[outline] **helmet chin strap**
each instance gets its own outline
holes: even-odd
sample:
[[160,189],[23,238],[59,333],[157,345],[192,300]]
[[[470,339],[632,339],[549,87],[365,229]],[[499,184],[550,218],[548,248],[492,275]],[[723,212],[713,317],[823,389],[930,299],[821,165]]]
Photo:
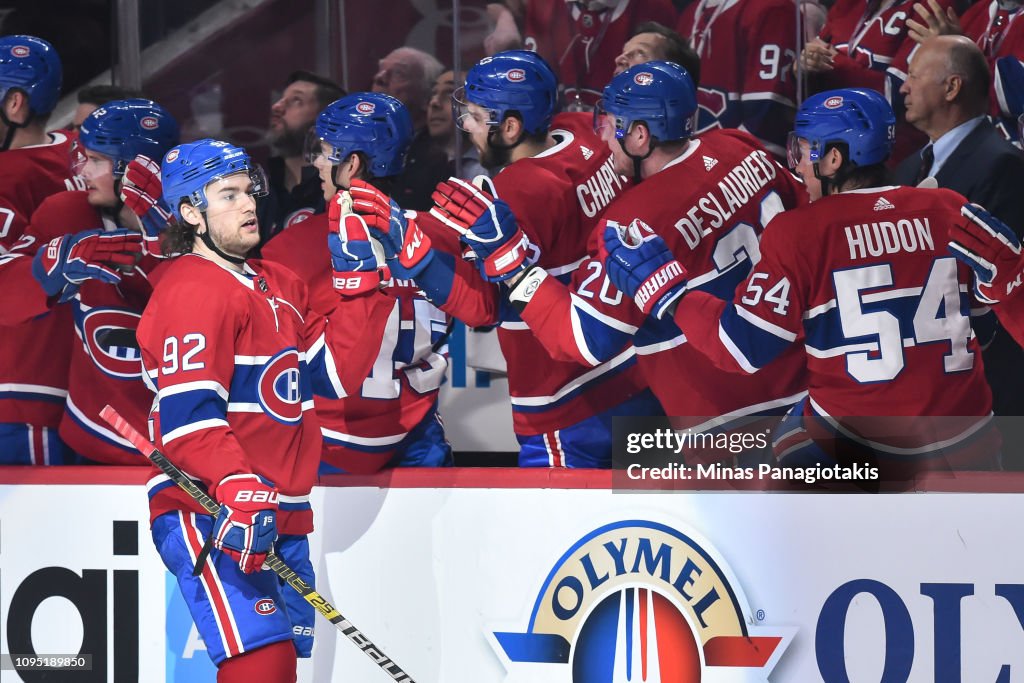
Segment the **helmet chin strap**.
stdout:
[[245,263],[246,259],[238,256],[229,254],[224,251],[215,244],[210,234],[209,222],[205,210],[202,214],[206,226],[206,230],[198,234],[199,237],[205,246],[217,255],[230,263],[237,265],[241,265]]
[[27,127],[32,122],[32,116],[31,112],[24,123],[18,123],[10,120],[7,115],[2,103],[0,103],[0,118],[7,128],[7,132],[0,146],[0,151],[5,151],[9,150],[14,136],[18,129]]
[[641,163],[650,156],[658,145],[657,140],[651,136],[648,152],[643,155],[635,155],[630,153],[626,148],[624,138],[617,138],[623,152],[633,161],[633,175],[634,185],[642,181],[641,170]]

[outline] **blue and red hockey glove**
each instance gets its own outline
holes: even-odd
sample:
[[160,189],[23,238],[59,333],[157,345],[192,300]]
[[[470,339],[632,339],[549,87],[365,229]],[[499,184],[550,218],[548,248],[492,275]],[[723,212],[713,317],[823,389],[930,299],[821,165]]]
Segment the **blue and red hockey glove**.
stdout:
[[664,241],[639,219],[635,219],[627,227],[610,220],[606,222],[603,238],[604,252],[601,256],[606,265],[607,275],[616,288],[633,298],[635,303],[645,315],[653,315],[660,319],[674,302],[685,293],[687,274],[685,269],[672,255]]
[[497,197],[495,188],[487,176],[478,176],[472,183],[456,178],[441,182],[431,196],[435,204],[429,212],[444,224],[459,232],[461,241],[478,260],[477,266],[484,278],[492,282],[502,282],[529,268],[536,259],[536,250],[518,224],[514,215],[507,203]]
[[60,302],[68,301],[74,296],[82,282],[91,279],[113,284],[119,283],[122,278],[118,268],[134,266],[142,252],[142,235],[134,231],[121,229],[108,232],[101,230],[91,230],[55,238],[40,248],[33,259],[32,274],[49,297],[61,295]]
[[328,205],[328,249],[331,255],[333,274],[332,280],[334,287],[343,298],[350,298],[378,290],[390,277],[381,243],[371,237],[363,218],[351,212],[351,198],[343,191],[339,191]]
[[354,179],[349,191],[352,201],[352,210],[363,218],[370,235],[379,240],[383,248],[392,274],[399,279],[413,279],[425,268],[433,257],[430,238],[419,227],[414,218],[408,217],[397,203],[368,183]]
[[967,203],[961,209],[961,213],[969,220],[952,225],[949,235],[950,239],[948,249],[958,259],[970,267],[975,273],[974,291],[979,301],[989,304],[996,304],[1018,293],[1024,281],[1024,260],[1021,249],[1021,241],[1011,228],[977,204]]
[[277,537],[276,514],[279,503],[278,490],[256,474],[240,474],[226,477],[216,486],[215,497],[221,508],[214,522],[212,533],[212,542],[214,547],[224,552],[234,559],[245,574],[260,570]]
[[121,181],[120,198],[139,219],[144,233],[144,245],[146,253],[161,256],[159,241],[160,235],[166,228],[171,215],[162,202],[162,184],[159,164],[144,155],[139,155],[128,164]]

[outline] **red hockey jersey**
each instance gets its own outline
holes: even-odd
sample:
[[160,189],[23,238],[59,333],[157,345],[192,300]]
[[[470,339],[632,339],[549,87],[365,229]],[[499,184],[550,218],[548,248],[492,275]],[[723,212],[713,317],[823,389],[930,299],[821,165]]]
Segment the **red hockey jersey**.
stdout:
[[71,142],[63,132],[55,131],[49,134],[51,142],[47,144],[20,148],[0,152],[0,254],[11,247],[20,237],[32,214],[45,198],[58,192],[76,189],[70,170],[71,154]]
[[[145,420],[152,402],[152,394],[143,382],[141,360],[135,338],[135,329],[151,292],[150,278],[162,262],[151,256],[143,257],[130,272],[122,273],[122,282],[116,286],[93,280],[83,282],[74,298],[62,305],[48,299],[30,273],[31,259],[35,252],[51,240],[68,233],[96,229],[112,230],[118,227],[88,203],[86,191],[60,192],[46,199],[33,215],[22,242],[33,241],[30,246],[14,250],[24,257],[0,276],[0,280],[17,277],[22,282],[20,302],[4,301],[8,314],[18,313],[25,320],[48,312],[50,305],[56,310],[68,308],[72,313],[77,340],[68,329],[68,337],[72,344],[67,399],[59,431],[61,439],[76,452],[92,460],[110,464],[142,465],[147,463],[129,442],[112,430],[98,415],[104,405],[109,404],[136,425]],[[54,343],[60,348],[61,340],[53,339]]]
[[[750,374],[762,368],[803,336],[809,374],[809,410],[822,416],[988,416],[991,412],[990,392],[983,373],[981,355],[969,320],[971,271],[946,252],[949,226],[959,220],[963,197],[951,191],[886,186],[828,196],[808,206],[778,216],[760,244],[762,259],[738,290],[732,305],[696,292],[683,297],[674,317],[690,341],[721,367]],[[913,435],[892,436],[909,453],[922,454],[929,448],[954,443],[982,421],[933,423],[928,443],[906,443]]]
[[[360,338],[361,343],[379,348],[370,376],[362,382],[359,391],[340,399],[315,396],[315,405],[326,447],[323,456],[326,461],[349,472],[362,473],[377,471],[390,460],[394,448],[433,408],[447,368],[444,348],[431,348],[445,332],[446,316],[426,300],[416,287],[402,281],[392,281],[385,290],[342,300],[332,285],[330,258],[327,252],[328,223],[326,214],[319,214],[292,226],[275,236],[263,248],[263,259],[280,263],[295,272],[308,286],[311,307]],[[425,213],[419,217],[420,226],[436,241],[446,238],[430,228],[432,217]],[[452,248],[458,240],[451,236]]]
[[[607,279],[598,251],[604,228],[603,220],[590,239],[590,258],[576,271],[568,289],[550,277],[544,279],[521,314],[553,356],[593,365],[618,352],[624,343],[633,342],[644,377],[669,416],[713,418],[724,414],[751,415],[781,409],[796,402],[807,388],[802,354],[795,349],[759,376],[739,377],[709,365],[674,324],[653,318],[646,320],[633,301],[614,288]],[[662,170],[627,191],[608,208],[604,218],[625,225],[638,217],[662,236],[675,256],[689,271],[689,288],[727,300],[760,257],[758,242],[764,227],[777,213],[806,202],[806,193],[793,176],[778,165],[752,137],[739,131],[712,131],[693,141],[685,152]]]
[[689,4],[680,17],[677,28],[701,57],[701,81],[698,93],[699,114],[697,124],[697,132],[718,128],[739,128],[754,134],[776,157],[785,158],[785,139],[792,128],[795,110],[795,82],[791,67],[797,55],[796,24],[796,4],[791,0],[702,0]]
[[532,1],[527,4],[525,47],[542,55],[554,69],[565,89],[566,103],[571,106],[578,98],[580,103],[591,106],[599,100],[604,87],[610,82],[615,70],[614,61],[639,24],[653,20],[671,28],[676,20],[676,11],[669,0],[620,0],[615,7],[598,11],[584,10],[578,3],[561,0]]
[[[254,472],[272,481],[282,493],[278,525],[281,534],[303,534],[313,530],[308,494],[316,478],[321,449],[320,427],[313,411],[313,392],[339,398],[365,377],[376,353],[356,343],[351,329],[332,353],[330,323],[308,307],[306,286],[292,273],[276,263],[248,261],[242,274],[198,255],[188,254],[170,261],[160,279],[137,329],[147,379],[157,393],[154,431],[159,445],[171,460],[214,493],[216,485],[227,475]],[[161,473],[149,483],[152,518],[173,509],[203,511]]]
[[[499,325],[498,339],[507,364],[515,434],[536,435],[567,427],[612,408],[638,393],[643,387],[635,367],[635,355],[631,347],[595,367],[552,358],[507,301],[503,292],[495,285],[484,282],[474,266],[456,258],[456,275],[451,295],[440,308],[471,326]],[[493,178],[498,195],[509,204],[520,226],[539,251],[538,265],[554,276],[568,280],[587,256],[587,241],[605,208],[626,188],[626,182],[615,172],[607,145],[593,134],[591,116],[580,114],[562,114],[556,117],[551,132],[559,143],[537,156],[513,162]]]
[[64,411],[73,334],[71,309],[61,309],[39,318],[21,319],[19,308],[27,297],[36,297],[35,304],[44,303],[39,312],[45,313],[45,295],[30,277],[31,257],[21,257],[22,250],[33,245],[33,241],[19,241],[33,213],[47,196],[74,188],[70,167],[70,141],[63,132],[50,133],[51,143],[0,152],[0,336],[5,341],[0,346],[0,423],[20,423],[57,429]]

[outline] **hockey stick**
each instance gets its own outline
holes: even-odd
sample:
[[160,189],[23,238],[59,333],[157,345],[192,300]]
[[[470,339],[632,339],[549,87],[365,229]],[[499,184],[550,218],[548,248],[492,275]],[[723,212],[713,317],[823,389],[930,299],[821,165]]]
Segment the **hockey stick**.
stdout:
[[[354,644],[365,653],[386,673],[397,683],[415,683],[414,679],[406,673],[345,618],[321,595],[274,553],[268,552],[264,567],[271,570],[296,591],[323,616],[334,625]],[[100,416],[112,426],[114,430],[129,441],[175,483],[187,493],[211,515],[217,515],[220,509],[219,504],[188,477],[113,408],[107,404],[100,412]]]

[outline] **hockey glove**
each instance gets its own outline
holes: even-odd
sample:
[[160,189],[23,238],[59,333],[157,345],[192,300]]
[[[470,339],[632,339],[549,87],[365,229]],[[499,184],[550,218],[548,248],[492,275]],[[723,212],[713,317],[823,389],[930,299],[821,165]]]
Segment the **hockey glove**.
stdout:
[[672,303],[686,292],[686,270],[672,255],[664,241],[638,218],[625,227],[609,219],[606,224],[603,243],[606,254],[602,254],[609,278],[616,288],[630,296],[645,315],[653,315],[660,319]]
[[379,240],[383,247],[392,275],[402,279],[412,279],[425,268],[433,256],[430,238],[420,230],[414,218],[408,217],[398,204],[369,184],[358,180],[353,180],[350,190],[353,211],[362,216],[371,236]]
[[485,176],[478,176],[472,183],[456,178],[440,183],[431,197],[435,203],[430,213],[446,225],[460,233],[462,242],[479,260],[477,265],[483,277],[492,282],[504,281],[527,269],[536,260],[535,250],[527,237],[519,227],[513,214],[507,203],[497,198],[493,183]]
[[225,477],[216,488],[216,498],[221,508],[214,522],[212,537],[213,546],[233,558],[245,574],[260,570],[277,537],[276,514],[280,497],[277,490],[256,474],[240,474]]
[[61,302],[67,301],[74,296],[83,281],[90,279],[115,284],[122,279],[117,267],[132,267],[142,251],[142,235],[136,232],[122,229],[109,232],[91,230],[55,238],[38,250],[34,258],[32,272],[48,296],[61,295]]
[[967,202],[960,211],[969,220],[960,224],[954,224],[950,231],[949,251],[958,259],[970,267],[975,273],[975,294],[979,301],[989,304],[995,304],[1008,298],[1020,289],[1024,275],[1024,259],[1021,252],[1021,241],[1007,225],[978,205]]
[[377,290],[383,282],[389,279],[388,270],[384,264],[384,254],[380,243],[370,237],[365,222],[361,216],[350,213],[344,214],[338,206],[342,203],[337,196],[329,208],[329,221],[328,248],[331,255],[334,287],[343,298],[349,298]]
[[162,184],[159,164],[143,155],[139,155],[128,164],[121,182],[120,198],[139,219],[144,233],[144,245],[147,253],[160,256],[159,236],[166,227],[171,216],[170,212],[164,207],[162,199]]

